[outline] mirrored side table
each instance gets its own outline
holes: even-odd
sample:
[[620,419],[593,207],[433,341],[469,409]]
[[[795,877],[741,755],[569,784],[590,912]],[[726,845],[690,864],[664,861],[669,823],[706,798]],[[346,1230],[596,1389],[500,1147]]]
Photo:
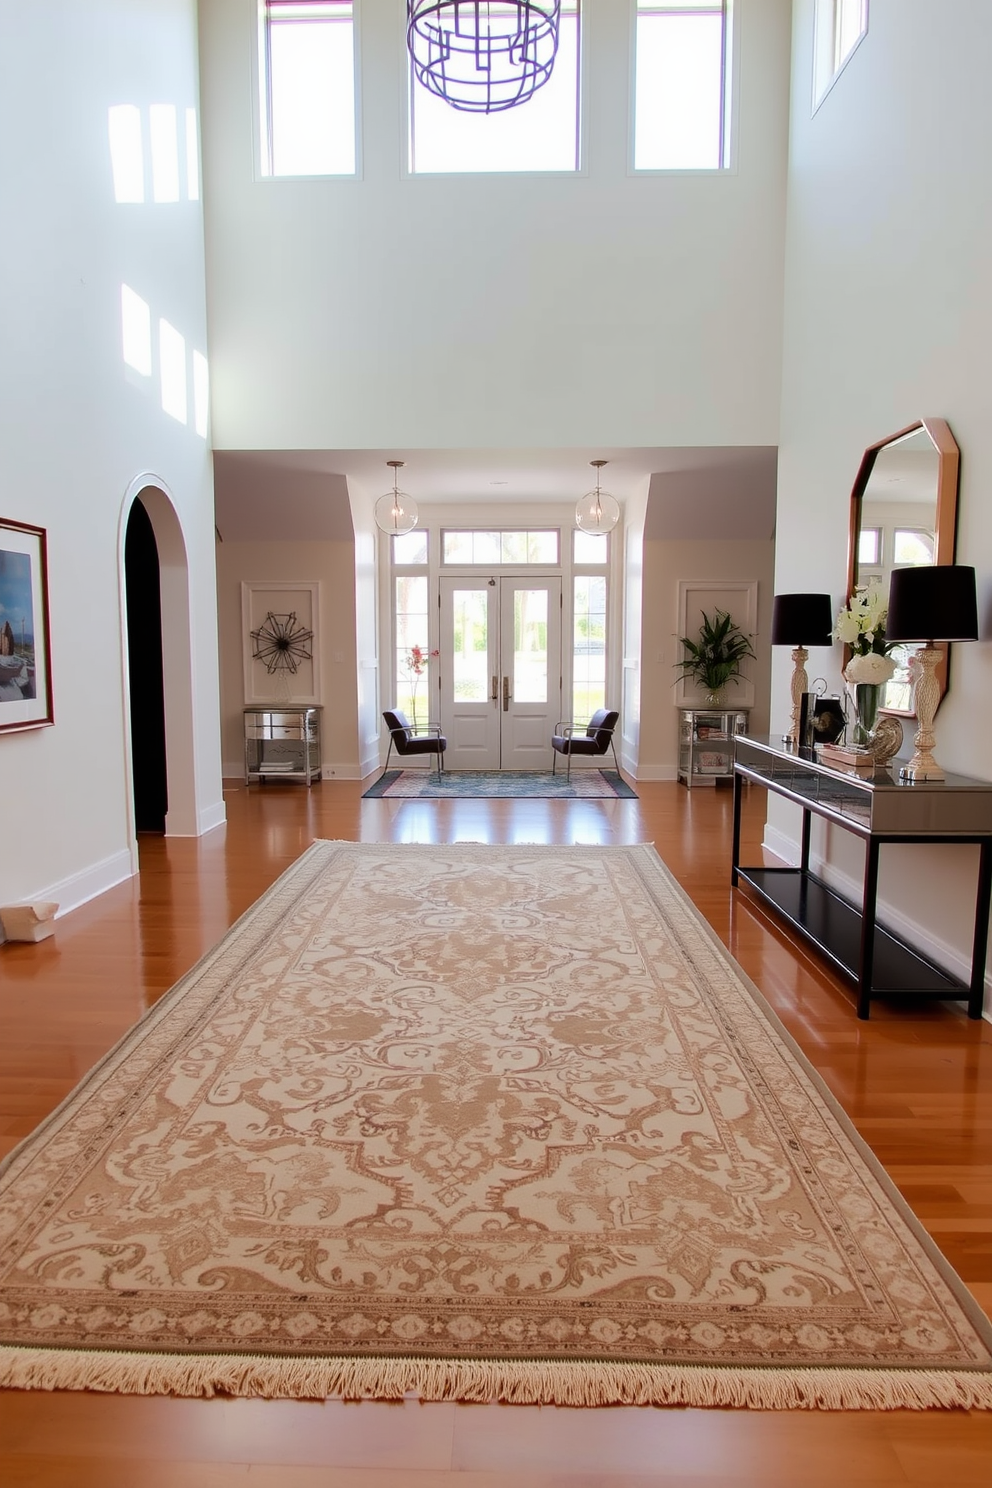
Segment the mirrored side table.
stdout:
[[245,781],[248,785],[278,779],[300,782],[308,786],[321,779],[321,706],[280,705],[261,707],[257,706],[244,708]]
[[718,779],[732,780],[734,772],[734,739],[747,730],[748,709],[702,708],[680,708],[678,777],[689,789],[694,785],[715,785]]

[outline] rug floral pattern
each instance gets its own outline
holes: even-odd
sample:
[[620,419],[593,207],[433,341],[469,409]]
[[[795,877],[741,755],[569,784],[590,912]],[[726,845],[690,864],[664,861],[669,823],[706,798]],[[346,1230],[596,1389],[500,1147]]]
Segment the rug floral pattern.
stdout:
[[317,843],[9,1161],[0,1182],[0,1343],[52,1348],[619,1361],[713,1365],[988,1370],[989,1336],[978,1314],[743,977],[649,848],[407,847]]

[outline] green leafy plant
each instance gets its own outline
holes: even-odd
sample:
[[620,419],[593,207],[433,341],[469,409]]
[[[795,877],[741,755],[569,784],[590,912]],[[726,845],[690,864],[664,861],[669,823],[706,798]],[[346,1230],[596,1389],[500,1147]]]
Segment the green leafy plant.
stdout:
[[712,620],[705,612],[701,612],[703,621],[696,641],[686,637],[679,638],[685,654],[676,664],[684,676],[690,677],[707,691],[713,693],[719,692],[731,681],[737,681],[741,674],[741,663],[744,658],[755,656],[750,640],[735,623],[729,613],[715,610]]

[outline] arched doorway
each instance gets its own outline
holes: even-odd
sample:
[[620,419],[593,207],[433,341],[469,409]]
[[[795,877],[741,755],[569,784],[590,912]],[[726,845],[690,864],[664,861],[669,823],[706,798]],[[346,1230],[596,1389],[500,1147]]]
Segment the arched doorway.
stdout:
[[140,498],[133,501],[127,521],[124,553],[130,720],[132,755],[132,789],[136,831],[165,833],[168,808],[168,771],[167,767],[160,564],[154,529],[146,508]]
[[[134,803],[133,816],[137,830],[165,831],[168,836],[197,836],[203,829],[198,816],[191,638],[189,561],[183,529],[170,493],[157,476],[145,475],[132,482],[123,502],[119,542],[121,589],[122,640],[128,657],[124,680],[129,700],[127,712],[128,792]],[[155,782],[150,793],[154,817],[138,816],[138,802],[145,785],[138,783],[146,770]],[[155,696],[160,698],[165,719],[158,722]],[[130,558],[141,578],[129,579]],[[130,615],[132,597],[137,605],[134,623]],[[154,613],[157,606],[158,620],[156,652]],[[132,841],[134,872],[139,870]],[[161,779],[163,753],[165,784]],[[142,711],[146,703],[154,712]]]

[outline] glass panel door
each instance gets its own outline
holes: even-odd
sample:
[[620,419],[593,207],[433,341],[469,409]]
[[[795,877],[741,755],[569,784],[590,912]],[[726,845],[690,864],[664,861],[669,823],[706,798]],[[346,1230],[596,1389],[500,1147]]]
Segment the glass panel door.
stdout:
[[555,724],[561,717],[561,578],[504,577],[500,580],[501,636],[500,710],[501,724],[501,769],[548,769],[551,755],[550,742]]
[[459,578],[443,576],[440,581],[441,608],[440,647],[440,707],[442,726],[449,744],[445,756],[446,769],[492,770],[499,769],[499,753],[497,581],[486,578]]

